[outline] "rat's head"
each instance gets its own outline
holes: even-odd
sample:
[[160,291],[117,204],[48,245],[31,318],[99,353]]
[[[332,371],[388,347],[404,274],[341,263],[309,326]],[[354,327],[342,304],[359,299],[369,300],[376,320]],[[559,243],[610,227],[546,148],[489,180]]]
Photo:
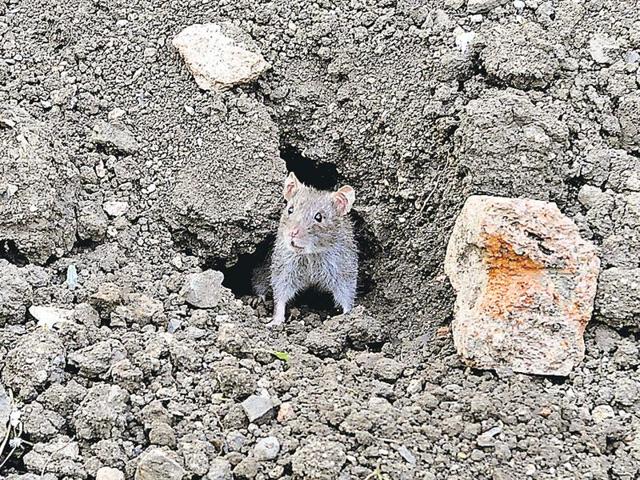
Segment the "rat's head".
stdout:
[[328,249],[335,244],[337,237],[344,228],[345,222],[349,222],[347,215],[351,209],[355,200],[355,190],[349,186],[342,187],[335,192],[323,191],[302,184],[292,171],[285,180],[283,195],[287,202],[282,215],[280,225],[280,234],[288,249],[299,254],[306,254],[319,253]]

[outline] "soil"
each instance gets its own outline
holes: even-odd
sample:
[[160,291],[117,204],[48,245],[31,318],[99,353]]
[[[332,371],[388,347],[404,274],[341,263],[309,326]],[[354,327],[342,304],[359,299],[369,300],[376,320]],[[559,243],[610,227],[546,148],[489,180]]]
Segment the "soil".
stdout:
[[[9,480],[119,478],[107,466],[136,479],[251,479],[635,479],[640,475],[640,294],[636,283],[640,270],[640,12],[634,0],[539,1],[451,0],[308,1],[302,0],[246,1],[3,0],[0,5],[0,431],[10,439],[0,453],[0,476]],[[442,268],[445,250],[456,216],[471,193],[553,200],[601,250],[603,268],[594,316],[585,333],[586,360],[566,378],[473,370],[457,357],[449,329],[455,296]],[[361,276],[358,309],[340,316],[328,298],[315,292],[300,297],[284,327],[266,328],[271,305],[251,306],[249,277],[272,243],[282,202],[280,193],[287,170],[320,189],[352,184],[358,194],[353,218],[359,235]],[[271,67],[258,81],[221,93],[200,90],[170,40],[184,28],[203,22],[232,22],[254,40]],[[28,312],[31,306],[54,307],[47,322]],[[226,274],[221,286],[218,274],[199,275],[205,269]]]

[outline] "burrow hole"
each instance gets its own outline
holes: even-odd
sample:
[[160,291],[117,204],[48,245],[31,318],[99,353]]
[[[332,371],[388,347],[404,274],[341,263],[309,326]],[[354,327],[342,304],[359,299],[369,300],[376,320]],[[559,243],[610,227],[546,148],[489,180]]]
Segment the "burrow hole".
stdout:
[[[254,295],[252,284],[252,274],[256,268],[269,262],[269,256],[275,241],[275,232],[256,245],[255,253],[241,255],[236,263],[227,268],[225,258],[209,258],[205,263],[206,267],[221,271],[225,278],[223,285],[232,290],[237,298],[241,298]],[[322,190],[332,190],[336,188],[339,182],[338,168],[332,163],[322,162],[316,162],[304,156],[298,149],[291,145],[285,143],[280,150],[281,158],[285,161],[288,172],[294,172],[300,181],[306,184]],[[380,246],[373,233],[355,207],[350,214],[354,224],[354,229],[359,251],[358,299],[374,290],[375,286],[371,273],[374,257],[380,253]],[[319,290],[315,288],[311,288],[306,291],[300,293],[290,305],[334,314],[339,312],[335,307],[331,294]]]
[[16,244],[13,240],[0,240],[0,259],[4,259],[13,264],[20,267],[24,266],[28,264],[28,259],[25,255],[21,253]]

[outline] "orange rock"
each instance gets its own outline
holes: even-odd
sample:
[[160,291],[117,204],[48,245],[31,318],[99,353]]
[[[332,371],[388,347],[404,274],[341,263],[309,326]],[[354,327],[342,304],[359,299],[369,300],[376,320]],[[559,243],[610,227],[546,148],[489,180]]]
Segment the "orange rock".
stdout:
[[455,317],[452,326],[455,347],[466,363],[477,368],[510,368],[516,372],[550,375],[566,375],[584,356],[583,332],[591,316],[600,263],[594,246],[581,238],[577,226],[559,211],[555,204],[541,201],[483,196],[472,196],[467,201],[457,220],[448,245],[445,263],[445,271],[457,293]]

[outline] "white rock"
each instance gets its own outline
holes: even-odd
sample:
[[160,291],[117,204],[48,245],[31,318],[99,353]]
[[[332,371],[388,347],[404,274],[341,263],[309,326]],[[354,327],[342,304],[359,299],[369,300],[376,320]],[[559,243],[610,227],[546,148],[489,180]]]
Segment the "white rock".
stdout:
[[109,216],[114,217],[118,217],[123,215],[129,210],[129,206],[128,202],[118,201],[108,201],[103,203],[103,209]]
[[455,37],[455,41],[456,47],[460,49],[463,54],[467,52],[469,46],[475,38],[476,34],[472,31],[464,31],[461,27],[457,27],[454,32]]
[[123,117],[126,113],[123,109],[117,107],[108,112],[108,120],[111,122],[115,121]]
[[259,440],[254,448],[254,455],[257,460],[262,461],[268,461],[277,458],[278,454],[280,450],[280,445],[279,441],[276,437],[270,436]]
[[96,473],[96,480],[125,480],[125,475],[120,471],[116,469],[108,467],[101,467]]
[[617,49],[618,47],[617,43],[612,39],[604,35],[596,34],[589,41],[589,52],[594,61],[599,64],[609,64],[613,63],[613,59],[610,56],[611,51]]
[[38,322],[38,326],[42,326],[46,328],[51,328],[57,324],[67,322],[73,321],[73,317],[74,315],[73,310],[64,309],[56,307],[42,306],[32,306],[29,308],[29,312]]
[[257,79],[259,75],[270,67],[251,38],[234,25],[226,23],[220,24],[209,23],[191,25],[183,30],[173,39],[172,44],[180,53],[199,87],[205,90],[223,91],[231,88],[235,85],[249,83]]
[[597,423],[601,423],[606,420],[615,417],[615,413],[612,407],[608,405],[600,405],[595,407],[592,411],[592,416],[596,424]]

